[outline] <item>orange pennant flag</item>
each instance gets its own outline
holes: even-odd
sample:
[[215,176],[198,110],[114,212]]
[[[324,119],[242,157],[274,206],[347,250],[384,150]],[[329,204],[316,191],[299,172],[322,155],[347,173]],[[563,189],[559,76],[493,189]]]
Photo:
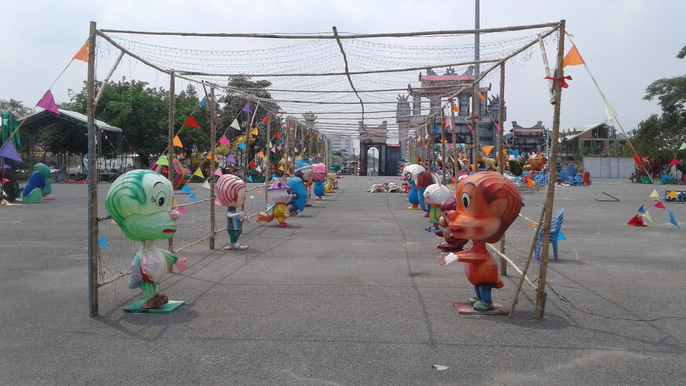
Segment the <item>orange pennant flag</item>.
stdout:
[[198,124],[192,116],[189,116],[189,117],[185,123],[184,122],[184,126],[194,127],[196,128],[200,128]]
[[490,145],[492,146],[483,146],[482,148],[485,154],[486,155],[488,156],[494,147],[494,146]]
[[264,155],[262,151],[261,151],[255,156],[262,158],[264,158]]
[[481,101],[485,102],[485,98],[484,97],[481,93],[482,92],[477,92],[479,99],[481,99]]
[[[212,159],[211,158],[211,152],[210,155],[209,153],[205,159],[206,160]],[[215,154],[215,162],[218,162],[218,160]]]
[[75,55],[74,54],[73,60],[79,60],[84,62],[88,62],[88,42],[86,42]]
[[457,105],[454,104],[452,105],[454,112],[459,113],[459,109]]
[[527,178],[526,181],[529,187],[531,187],[535,186],[535,182],[533,181],[529,178]]
[[262,189],[260,188],[258,188],[257,193],[260,194],[262,193]]
[[182,143],[179,138],[178,135],[176,135],[173,140],[173,145],[176,147],[183,147]]
[[471,166],[472,171],[475,171],[475,165],[473,164],[469,165]]
[[562,69],[563,68],[567,66],[571,66],[585,64],[585,63],[574,44],[568,53],[567,53],[563,59],[562,65]]
[[529,222],[529,226],[530,228],[534,228],[535,226],[536,225],[532,222]]

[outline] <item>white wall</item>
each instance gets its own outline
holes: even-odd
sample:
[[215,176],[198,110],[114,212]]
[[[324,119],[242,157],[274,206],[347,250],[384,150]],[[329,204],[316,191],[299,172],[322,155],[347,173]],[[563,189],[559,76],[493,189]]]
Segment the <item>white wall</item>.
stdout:
[[633,158],[620,158],[598,157],[584,157],[584,169],[590,172],[592,178],[614,178],[627,179],[631,176],[635,169],[635,162]]

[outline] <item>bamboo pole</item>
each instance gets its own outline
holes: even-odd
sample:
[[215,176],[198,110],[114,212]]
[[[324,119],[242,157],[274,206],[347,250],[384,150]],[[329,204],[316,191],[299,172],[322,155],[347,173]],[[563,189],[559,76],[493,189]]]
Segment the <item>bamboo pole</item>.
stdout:
[[472,157],[473,173],[478,171],[479,148],[478,143],[479,143],[478,134],[478,123],[476,118],[477,114],[477,84],[472,84],[472,112],[471,116],[472,134]]
[[[443,185],[447,184],[446,183],[447,173],[447,166],[446,151],[445,128],[446,130],[445,124],[442,124],[441,137],[442,163]],[[445,112],[443,109],[443,117],[445,117]]]
[[[544,233],[541,248],[541,259],[539,281],[534,317],[538,319],[542,318],[544,313],[546,295],[545,290],[547,272],[550,232],[550,226],[552,217],[556,179],[555,176],[555,168],[551,167],[549,173],[549,182],[546,203],[547,203],[545,216]],[[554,163],[557,158],[558,143],[560,120],[562,83],[558,81],[555,84],[555,98],[552,141],[550,160]],[[564,54],[565,20],[560,20],[559,35],[557,59],[556,60],[557,68],[555,77],[559,79],[563,77],[562,63]]]
[[215,90],[213,86],[210,89],[210,152],[210,228],[211,237],[209,239],[209,247],[211,250],[215,249],[215,230],[216,226],[215,222],[215,211],[216,205],[214,204],[215,196],[215,174],[216,165],[215,161],[216,153],[216,124],[217,126],[215,107]]
[[456,148],[457,143],[455,129],[455,121],[454,123],[455,114],[454,101],[451,97],[450,101],[451,109],[451,122],[450,120],[452,136],[453,154],[453,165],[454,171],[453,175],[455,179],[455,184],[457,184],[458,172],[458,159],[457,146]]
[[88,153],[88,199],[89,203],[88,210],[88,215],[89,219],[88,226],[89,235],[88,242],[88,250],[89,270],[88,274],[89,286],[89,316],[93,317],[98,315],[98,234],[97,207],[97,170],[95,166],[96,148],[95,107],[94,105],[95,89],[95,61],[96,41],[95,37],[96,23],[91,20],[90,25],[89,38],[87,86],[87,101]]
[[269,146],[271,143],[271,126],[272,118],[267,111],[267,131],[266,135],[267,143],[267,156],[264,158],[266,159],[264,187],[265,193],[265,209],[268,201],[268,185],[270,177],[269,168],[270,170],[270,155],[271,155]]
[[123,57],[124,53],[124,51],[120,51],[120,53],[114,64],[104,80],[103,81],[101,86],[94,101],[94,106],[97,106],[105,88],[111,77],[113,73],[121,61]]
[[[167,176],[173,187],[174,175],[174,147],[173,140],[174,136],[175,92],[175,76],[173,71],[170,75],[169,107],[168,118],[169,123],[168,126],[168,174]],[[173,235],[168,241],[168,250],[173,252]],[[167,273],[173,273],[173,263],[167,263]]]
[[[503,125],[504,119],[504,106],[505,84],[505,62],[501,62],[500,81],[500,94],[499,101],[498,124],[498,143],[496,157],[496,161],[500,155],[500,161],[498,165],[498,170],[501,175],[504,174],[505,166],[505,161],[502,152],[504,148],[504,129]],[[501,256],[500,265],[500,274],[506,276],[507,274],[507,262]],[[505,243],[506,233],[500,241],[500,253],[505,255]]]

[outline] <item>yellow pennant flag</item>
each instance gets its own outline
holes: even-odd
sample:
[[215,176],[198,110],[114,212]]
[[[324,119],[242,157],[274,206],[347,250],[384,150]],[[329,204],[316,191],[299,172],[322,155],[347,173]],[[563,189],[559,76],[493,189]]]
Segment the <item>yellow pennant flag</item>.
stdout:
[[646,212],[641,215],[649,221],[652,222],[652,220],[647,210]]
[[258,135],[258,129],[256,126],[251,132],[252,135]]
[[194,173],[194,175],[204,179],[204,176],[200,168],[198,167]]
[[173,140],[173,145],[176,147],[183,147],[182,143],[178,136],[179,135],[176,135]]
[[659,195],[657,191],[655,190],[657,189],[653,189],[653,190],[649,197],[654,198],[659,198]]
[[674,190],[671,191],[666,195],[673,198],[678,199],[678,197]]

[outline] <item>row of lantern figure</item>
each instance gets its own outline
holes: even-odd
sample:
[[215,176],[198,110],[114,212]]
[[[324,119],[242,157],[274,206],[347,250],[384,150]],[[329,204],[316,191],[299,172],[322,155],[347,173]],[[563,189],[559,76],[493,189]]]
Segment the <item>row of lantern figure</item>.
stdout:
[[[172,237],[177,229],[176,221],[179,217],[179,212],[173,208],[173,184],[166,178],[153,170],[133,170],[122,175],[113,182],[105,199],[106,208],[113,220],[118,224],[125,236],[134,241],[141,241],[142,245],[132,262],[130,289],[140,288],[143,294],[142,309],[159,309],[169,302],[168,297],[158,291],[160,281],[167,271],[167,263],[174,264],[180,272],[187,268],[186,259],[177,258],[173,253],[155,246],[155,240],[168,239]],[[318,200],[323,200],[325,193],[334,193],[336,177],[335,173],[327,173],[326,164],[311,164],[305,159],[300,159],[296,164],[295,176],[285,180],[281,177],[274,178],[268,190],[268,205],[265,211],[258,214],[257,222],[269,222],[276,219],[280,227],[287,227],[286,218],[301,213],[308,204],[308,187],[312,186],[312,191]],[[227,231],[231,242],[223,250],[246,250],[248,246],[240,244],[239,239],[242,232],[242,224],[249,215],[242,209],[246,198],[246,183],[240,178],[231,174],[224,174],[216,180],[215,191],[218,201],[227,208]]]
[[[443,251],[451,253],[439,256],[439,264],[444,265],[454,261],[463,262],[467,278],[474,287],[475,293],[466,303],[478,312],[489,312],[496,308],[491,296],[492,288],[503,288],[503,282],[500,277],[498,264],[486,248],[486,243],[494,243],[500,240],[508,228],[518,216],[521,209],[521,197],[517,189],[511,181],[497,172],[484,171],[461,176],[456,181],[455,191],[442,184],[437,176],[418,164],[408,164],[403,169],[403,179],[409,185],[408,196],[412,210],[422,210],[429,219],[430,226],[425,229],[434,233],[445,240],[436,246]],[[473,242],[469,250],[464,249],[469,241]]]

